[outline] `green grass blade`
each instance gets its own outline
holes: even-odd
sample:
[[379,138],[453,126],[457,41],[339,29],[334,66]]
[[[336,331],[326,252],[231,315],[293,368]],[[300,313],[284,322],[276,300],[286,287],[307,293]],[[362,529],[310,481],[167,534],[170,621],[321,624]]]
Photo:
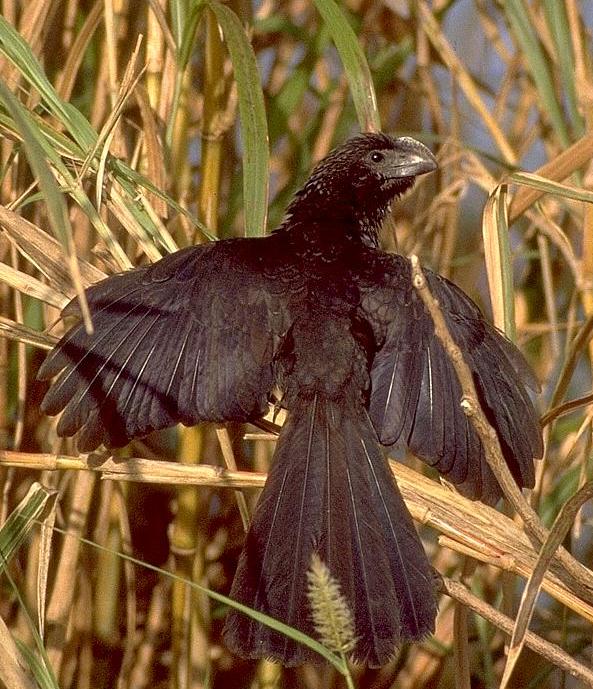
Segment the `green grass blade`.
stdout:
[[238,94],[242,145],[244,154],[243,161],[243,192],[245,216],[245,235],[250,236],[262,235],[265,231],[268,205],[269,177],[269,153],[267,124],[263,93],[256,58],[245,31],[238,17],[226,6],[215,0],[209,0],[208,5],[215,15],[223,34],[232,61]]
[[369,66],[357,37],[340,6],[333,0],[315,0],[315,4],[329,30],[345,70],[359,123],[363,131],[375,131],[380,130],[381,126],[375,91]]
[[204,0],[195,0],[190,8],[185,0],[174,0],[171,4],[171,12],[173,32],[177,47],[177,60],[173,100],[167,127],[166,136],[167,145],[171,145],[175,125],[179,108],[184,75],[191,56],[196,33],[205,5]]
[[68,256],[72,254],[74,245],[72,239],[71,228],[65,201],[57,183],[46,160],[42,137],[32,121],[29,114],[7,87],[0,81],[0,98],[6,109],[10,114],[21,137],[31,169],[38,182],[45,201],[50,224]]
[[0,616],[0,686],[3,689],[39,689],[38,685],[34,682],[29,671],[25,660],[20,653],[17,645],[10,631],[2,618]]
[[63,195],[46,160],[43,137],[32,121],[31,116],[4,84],[0,82],[0,98],[11,115],[22,138],[24,148],[32,171],[37,180],[45,201],[49,222],[55,235],[59,240],[66,254],[71,277],[81,303],[81,309],[87,329],[92,330],[90,319],[79,268],[66,203]]
[[88,332],[92,332],[92,326],[74,242],[67,207],[61,190],[46,159],[51,161],[72,196],[81,207],[110,250],[123,270],[130,266],[129,259],[81,187],[74,179],[60,158],[44,138],[31,116],[4,84],[0,82],[0,99],[13,119],[17,130],[22,138],[24,148],[32,171],[37,180],[44,199],[51,228],[64,250],[70,275],[78,297],[85,326]]
[[535,29],[531,22],[523,0],[507,0],[503,5],[513,31],[524,53],[539,94],[542,110],[546,112],[559,139],[563,146],[567,146],[571,143],[562,110],[556,97],[554,86],[546,58],[544,54]]
[[575,134],[579,137],[583,136],[585,132],[584,122],[580,112],[576,90],[575,69],[572,37],[566,13],[566,4],[557,0],[544,0],[544,8],[548,24],[555,45],[561,76],[561,82],[565,90],[567,106],[572,122]]
[[[87,324],[86,311],[86,300],[83,296],[71,227],[65,200],[48,162],[53,166],[61,183],[80,206],[106,244],[121,269],[129,268],[130,263],[125,253],[90,201],[79,183],[75,180],[56,149],[54,140],[45,136],[49,130],[34,118],[33,114],[26,110],[4,84],[0,81],[0,98],[12,120],[9,125],[21,139],[32,170],[37,179],[45,202],[52,231],[61,243],[68,258],[72,280],[81,299],[83,315]],[[71,105],[66,109],[69,113],[78,112]],[[68,151],[75,156],[81,155],[81,151]],[[93,131],[93,146],[98,136]],[[0,34],[4,24],[0,16]],[[67,106],[55,96],[56,102]],[[70,143],[69,148],[75,147],[75,143]],[[82,143],[85,145],[90,142],[85,139]],[[54,88],[47,82],[50,91]],[[47,80],[41,71],[41,76]]]
[[193,45],[197,28],[202,16],[205,6],[204,0],[200,0],[194,2],[183,25],[183,30],[179,47],[178,56],[178,60],[179,72],[182,73],[187,66],[191,57]]
[[[210,232],[207,227],[168,194],[155,186],[149,179],[139,173],[119,159],[114,158],[110,160],[110,170],[119,183],[127,192],[132,199],[136,195],[134,186],[140,187],[154,194],[164,201],[168,206],[187,219],[193,229],[197,229],[209,239],[215,241],[216,237]],[[163,246],[168,251],[172,251],[176,250],[170,242],[166,242]],[[162,236],[158,239],[162,242]]]
[[[0,655],[4,654],[4,663],[0,663],[6,670],[8,655],[28,672],[22,675],[19,669],[19,686],[30,688],[34,686],[40,689],[60,689],[49,659],[40,632],[36,627],[20,592],[10,574],[9,570],[5,569],[4,573],[13,591],[20,608],[23,619],[28,623],[29,629],[37,650],[37,655],[19,639],[3,638],[0,644],[2,648]],[[57,496],[57,491],[50,492],[39,484],[34,482],[23,500],[9,518],[3,527],[2,532],[15,513],[19,513],[20,520],[15,521],[13,526],[20,527],[25,532],[23,537],[27,535],[32,526],[39,525],[42,513],[47,504],[44,493],[54,501]],[[2,636],[8,635],[8,629],[4,628],[1,631]],[[0,673],[0,686],[5,686],[2,680],[6,678]],[[12,687],[16,686],[14,681],[8,684]],[[31,676],[35,679],[35,684],[30,681]],[[0,627],[5,624],[0,620]]]
[[76,108],[60,99],[56,91],[47,78],[41,66],[29,46],[11,24],[0,15],[0,51],[19,71],[26,81],[38,91],[48,109],[64,126],[83,151],[90,150],[95,144],[97,136],[89,123]]
[[59,685],[55,677],[51,671],[49,663],[42,662],[34,652],[20,640],[16,638],[15,642],[19,650],[27,664],[30,672],[40,689],[59,689]]
[[[319,654],[336,668],[343,675],[347,673],[348,669],[343,659],[326,648],[314,639],[296,629],[289,626],[272,617],[252,609],[226,596],[171,572],[128,555],[100,545],[88,539],[80,537],[80,542],[102,551],[116,555],[122,559],[171,579],[185,583],[190,587],[205,594],[216,601],[240,611],[261,623],[286,635],[290,638],[307,646]],[[66,534],[64,530],[54,526],[56,532]]]
[[38,525],[40,518],[46,507],[49,500],[55,496],[55,492],[50,491],[35,481],[22,500],[11,513],[0,530],[0,573],[6,569],[7,564],[34,527]]
[[169,9],[171,20],[171,29],[173,37],[178,48],[181,46],[184,29],[186,23],[186,19],[189,9],[189,4],[188,0],[170,0]]

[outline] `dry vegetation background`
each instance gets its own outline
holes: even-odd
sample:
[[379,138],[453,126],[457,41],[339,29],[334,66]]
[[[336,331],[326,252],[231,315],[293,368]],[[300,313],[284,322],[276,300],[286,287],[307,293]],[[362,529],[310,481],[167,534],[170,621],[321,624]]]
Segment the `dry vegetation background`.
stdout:
[[[2,0],[0,23],[0,475],[0,683],[10,687],[300,687],[497,688],[502,680],[510,687],[593,687],[592,653],[593,592],[591,518],[591,373],[593,318],[593,215],[590,161],[593,155],[592,6],[580,0],[401,0],[231,1]],[[53,419],[43,418],[38,409],[45,387],[34,378],[45,352],[60,333],[59,310],[84,284],[207,237],[262,232],[276,224],[288,199],[317,159],[353,132],[379,125],[387,131],[418,135],[437,152],[442,166],[397,208],[385,234],[385,245],[420,254],[421,261],[455,280],[481,304],[525,351],[542,383],[541,408],[548,445],[529,504],[516,504],[522,519],[470,503],[435,481],[415,460],[393,467],[435,567],[444,577],[436,635],[402,652],[381,671],[345,667],[340,657],[331,665],[287,671],[273,664],[245,662],[231,656],[220,641],[224,605],[203,590],[227,593],[244,536],[240,513],[253,507],[274,438],[250,428],[178,429],[135,442],[113,459],[99,454],[79,457],[75,442],[56,439]],[[529,610],[541,583],[543,588],[526,636]],[[515,625],[510,657],[518,660],[512,676],[505,654]],[[535,569],[520,616],[518,600]]]

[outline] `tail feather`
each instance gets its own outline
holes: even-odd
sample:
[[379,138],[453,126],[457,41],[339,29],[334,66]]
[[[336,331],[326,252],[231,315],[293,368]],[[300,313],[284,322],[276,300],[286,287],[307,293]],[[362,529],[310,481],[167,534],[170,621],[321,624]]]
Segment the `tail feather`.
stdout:
[[[376,666],[386,663],[394,653],[401,639],[419,639],[433,630],[436,606],[430,566],[365,411],[361,409],[355,414],[316,396],[310,403],[299,401],[293,407],[279,439],[271,472],[255,512],[231,591],[231,597],[316,637],[307,596],[307,574],[314,552],[318,555],[338,582],[353,615],[357,641],[352,655],[354,660]],[[287,666],[321,659],[314,652],[236,611],[231,611],[226,622],[225,635],[228,645],[243,656],[275,658]]]

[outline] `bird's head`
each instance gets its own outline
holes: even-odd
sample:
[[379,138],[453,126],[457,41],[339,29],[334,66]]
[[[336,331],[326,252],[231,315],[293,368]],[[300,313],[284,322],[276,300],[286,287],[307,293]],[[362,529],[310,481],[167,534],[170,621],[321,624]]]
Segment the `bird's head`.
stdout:
[[416,176],[436,170],[437,164],[432,152],[421,143],[410,137],[391,137],[382,133],[365,133],[352,138],[334,150],[316,166],[308,180],[292,201],[287,210],[288,223],[307,223],[322,222],[326,227],[332,223],[344,231],[355,234],[366,243],[376,244],[376,232],[389,209],[392,201],[413,186]]

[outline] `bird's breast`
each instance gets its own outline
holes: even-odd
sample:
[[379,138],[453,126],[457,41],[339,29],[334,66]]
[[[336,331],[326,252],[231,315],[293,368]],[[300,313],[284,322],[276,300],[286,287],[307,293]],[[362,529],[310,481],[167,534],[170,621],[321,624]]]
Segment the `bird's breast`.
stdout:
[[312,397],[320,394],[327,399],[341,401],[366,399],[369,383],[369,372],[370,366],[367,348],[359,336],[354,321],[354,315],[342,301],[327,307],[318,302],[314,308],[303,308],[282,339],[275,360],[275,377],[279,387],[283,390],[288,408],[297,394],[301,397]]

